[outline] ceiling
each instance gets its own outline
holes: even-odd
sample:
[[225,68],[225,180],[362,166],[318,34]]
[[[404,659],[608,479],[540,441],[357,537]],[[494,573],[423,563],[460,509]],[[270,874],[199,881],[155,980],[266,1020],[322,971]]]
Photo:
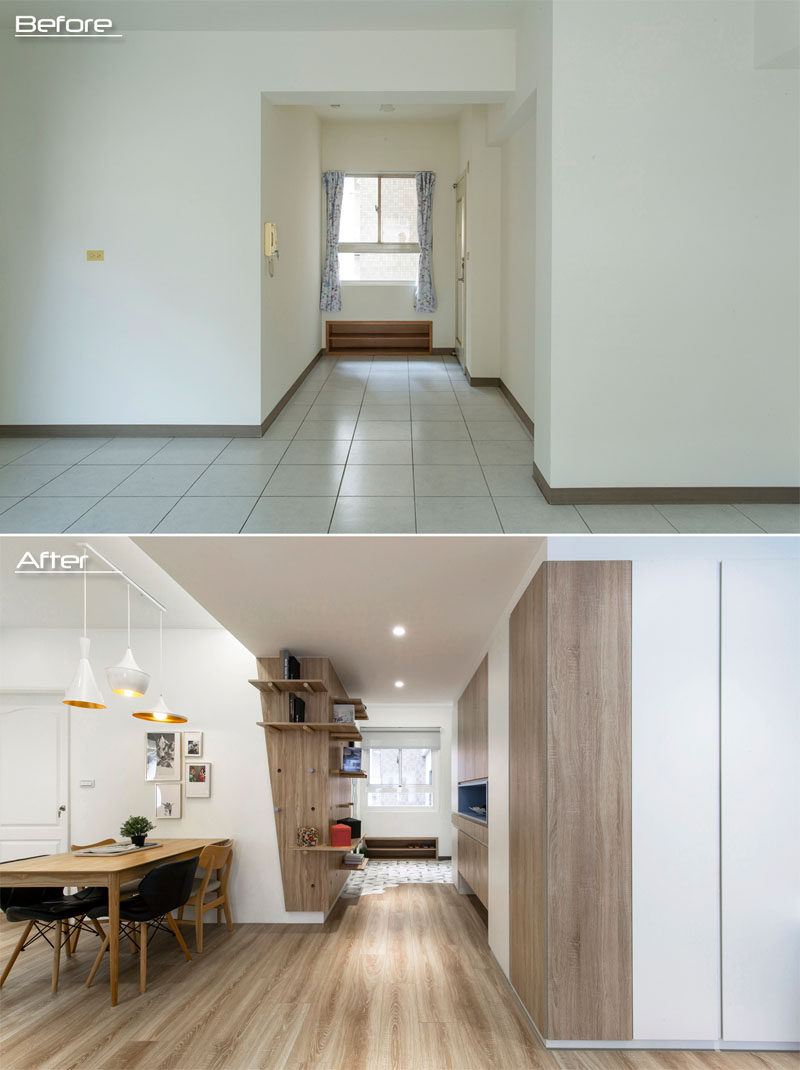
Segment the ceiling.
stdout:
[[[431,537],[343,537],[323,536],[186,537],[144,536],[133,540],[254,655],[275,655],[284,647],[299,655],[330,656],[349,693],[373,702],[445,702],[457,697],[486,648],[489,635],[545,540],[529,536]],[[406,626],[407,636],[397,640],[390,631],[397,623]],[[406,681],[402,691],[393,686],[397,678]]]
[[[44,550],[61,554],[81,554],[80,539],[64,536],[3,536],[0,540],[0,627],[39,628],[81,627],[83,584],[79,574],[17,575],[14,569],[27,550],[37,558]],[[85,540],[126,573],[167,609],[163,625],[168,628],[219,628],[219,623],[188,594],[142,550],[125,536],[92,536]],[[124,628],[126,621],[125,583],[116,576],[91,574],[87,578],[87,616],[89,628]],[[133,627],[157,627],[159,613],[145,598],[134,593],[131,602]],[[102,561],[89,559],[88,569],[106,569]]]
[[[322,93],[300,92],[270,92],[262,94],[271,104],[283,106],[307,106],[312,108],[324,122],[363,120],[386,122],[434,121],[441,120],[456,121],[465,105],[474,104],[501,103],[509,94],[487,92],[478,97],[474,94],[452,92],[430,93]],[[395,111],[382,113],[380,106],[385,104],[394,105]]]
[[74,17],[111,17],[117,31],[125,33],[141,30],[187,31],[191,30],[238,31],[315,31],[441,29],[455,28],[473,30],[515,28],[522,9],[528,6],[526,0],[30,0],[24,5],[4,0],[0,5],[0,24],[4,28],[13,28],[15,15],[21,13],[53,18],[62,13]]

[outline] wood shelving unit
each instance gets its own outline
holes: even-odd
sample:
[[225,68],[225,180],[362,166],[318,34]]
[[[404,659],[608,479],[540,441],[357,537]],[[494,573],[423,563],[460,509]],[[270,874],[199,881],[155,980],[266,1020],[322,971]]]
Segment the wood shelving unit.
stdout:
[[363,772],[351,772],[340,770],[331,770],[330,772],[331,776],[337,776],[352,779],[367,779],[367,773]]
[[[395,838],[377,837],[365,837],[365,849],[369,858],[438,858],[438,837],[399,837]],[[416,841],[434,845],[429,847],[408,846]]]
[[254,680],[250,679],[249,683],[261,691],[275,694],[292,693],[322,693],[327,690],[323,681],[314,679],[297,679],[293,680],[279,679],[260,679]]
[[347,704],[355,706],[355,720],[368,720],[367,709],[361,698],[353,698],[331,697],[331,707],[334,704]]
[[[320,912],[327,914],[348,878],[341,857],[359,844],[356,838],[349,847],[334,847],[329,844],[330,829],[352,805],[351,775],[342,774],[342,747],[362,739],[356,724],[332,722],[332,696],[342,696],[336,700],[354,705],[360,721],[367,717],[363,701],[349,697],[330,660],[324,657],[300,657],[300,680],[283,680],[283,650],[278,656],[257,658],[257,679],[249,681],[259,692],[262,716],[258,723],[265,733],[286,911]],[[297,828],[308,825],[320,829],[320,845],[306,848],[296,846]],[[288,720],[291,693],[301,696],[305,704],[305,719],[301,723]]]

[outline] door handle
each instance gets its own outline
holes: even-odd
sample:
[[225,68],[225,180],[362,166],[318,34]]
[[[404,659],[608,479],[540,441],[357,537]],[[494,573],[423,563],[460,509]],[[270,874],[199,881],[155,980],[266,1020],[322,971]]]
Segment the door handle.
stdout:
[[61,814],[65,812],[67,808],[66,805],[61,804],[63,805],[59,806],[57,814],[58,818],[60,818]]

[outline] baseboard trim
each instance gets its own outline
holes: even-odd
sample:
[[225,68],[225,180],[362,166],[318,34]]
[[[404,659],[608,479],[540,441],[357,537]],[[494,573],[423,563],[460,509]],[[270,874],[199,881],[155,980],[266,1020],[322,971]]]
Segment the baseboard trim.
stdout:
[[134,425],[118,424],[63,425],[59,424],[41,425],[27,424],[29,425],[0,425],[0,437],[112,437],[116,436],[129,437],[209,437],[232,438],[258,438],[262,433],[259,425],[176,425],[138,424]]
[[548,503],[554,505],[609,504],[792,504],[800,503],[800,487],[622,487],[552,488],[534,461],[533,466],[533,478]]
[[320,349],[260,425],[174,425],[144,424],[128,425],[124,424],[58,425],[0,425],[0,436],[9,437],[168,437],[174,438],[187,437],[260,438],[276,418],[323,355],[325,350]]
[[325,354],[325,350],[321,348],[289,388],[276,405],[262,421],[258,433],[262,436],[280,413],[321,358]]

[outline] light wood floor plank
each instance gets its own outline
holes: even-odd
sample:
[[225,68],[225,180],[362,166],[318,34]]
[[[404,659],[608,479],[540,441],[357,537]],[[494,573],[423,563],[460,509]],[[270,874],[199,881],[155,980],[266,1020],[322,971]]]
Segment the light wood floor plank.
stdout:
[[[459,896],[451,885],[404,885],[354,901],[339,901],[325,925],[237,925],[232,933],[212,925],[205,928],[205,952],[186,963],[172,936],[158,932],[148,950],[148,992],[139,996],[137,956],[121,954],[120,1004],[112,1009],[108,1001],[108,963],[104,963],[91,990],[83,984],[97,949],[97,940],[84,936],[74,957],[63,961],[58,993],[50,995],[51,949],[37,944],[20,955],[3,989],[0,1022],[0,1060],[3,1070],[308,1070],[799,1070],[798,1053],[545,1050],[489,951],[485,926],[468,897]],[[0,963],[6,960],[18,939],[19,925],[0,923]]]

